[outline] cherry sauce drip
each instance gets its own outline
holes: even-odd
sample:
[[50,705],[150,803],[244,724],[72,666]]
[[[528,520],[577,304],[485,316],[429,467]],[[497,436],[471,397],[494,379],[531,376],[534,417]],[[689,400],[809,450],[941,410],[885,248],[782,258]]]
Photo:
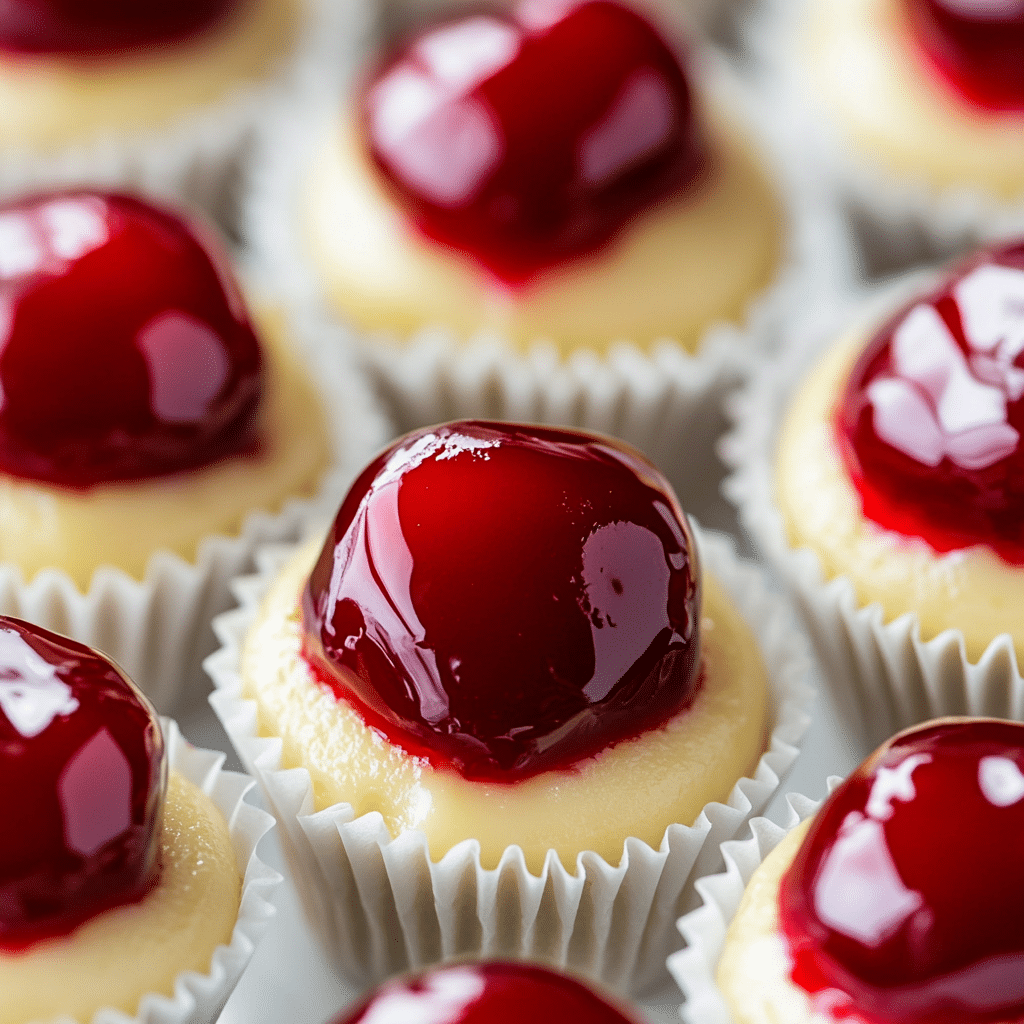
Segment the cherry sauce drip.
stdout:
[[464,421],[409,435],[373,461],[347,495],[303,595],[304,655],[325,685],[405,750],[472,778],[509,781],[563,767],[663,722],[692,702],[700,677],[698,624],[700,591],[693,537],[666,480],[636,452],[610,439],[564,430]]
[[836,412],[836,435],[846,468],[860,495],[865,516],[885,528],[922,539],[940,553],[984,544],[1012,564],[1024,563],[1024,242],[982,253],[932,293],[909,304],[873,339],[855,366]]
[[172,214],[125,195],[77,192],[37,196],[0,209],[0,429],[0,472],[70,488],[87,488],[97,483],[144,478],[196,468],[255,447],[256,416],[262,390],[262,355],[235,283],[210,244],[191,225]]
[[88,56],[126,54],[133,50],[182,42],[213,26],[238,5],[239,0],[176,0],[161,2],[150,0],[0,0],[0,51],[19,54]]
[[816,1009],[838,1020],[854,1016],[882,1024],[958,1024],[1018,1020],[1024,1015],[1024,892],[1019,869],[1024,852],[1024,725],[1002,721],[951,719],[906,731],[873,755],[835,792],[817,816],[780,889],[780,923],[793,960],[792,979],[812,995]]
[[142,898],[156,878],[167,767],[163,739],[155,712],[138,690],[112,663],[83,645],[16,619],[0,617],[0,811],[5,835],[0,847],[0,949],[19,950],[41,939],[63,935],[101,911]]
[[924,55],[944,80],[970,102],[991,110],[1024,112],[1024,2],[1020,0],[906,0],[908,15]]
[[366,1024],[371,1020],[388,1020],[396,1023],[430,1020],[433,1024],[519,1024],[526,1020],[539,1024],[561,1024],[570,1020],[585,1024],[631,1024],[630,1020],[580,981],[541,966],[511,962],[457,963],[412,977],[388,981],[355,1007],[338,1018],[334,1024]]
[[426,30],[379,68],[363,94],[362,119],[371,158],[414,224],[430,239],[466,254],[507,285],[520,285],[545,269],[597,251],[643,210],[691,184],[704,165],[687,81],[677,58],[646,20],[612,0],[587,0],[575,5],[546,0],[528,0],[506,15],[479,14]]

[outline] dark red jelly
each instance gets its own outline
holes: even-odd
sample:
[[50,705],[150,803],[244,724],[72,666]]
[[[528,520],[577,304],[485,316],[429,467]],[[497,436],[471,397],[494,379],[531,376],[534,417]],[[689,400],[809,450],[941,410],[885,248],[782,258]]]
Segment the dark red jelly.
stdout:
[[363,95],[362,116],[371,157],[415,225],[429,238],[468,254],[508,285],[522,283],[544,269],[599,249],[645,208],[691,184],[704,162],[687,81],[675,53],[639,14],[611,0],[524,0],[506,13],[481,13],[427,29],[398,51],[374,74]]
[[905,0],[912,25],[925,55],[944,80],[971,102],[993,110],[1024,111],[1024,3],[1019,0]]
[[631,1024],[630,1019],[584,984],[568,976],[537,965],[512,962],[466,962],[443,967],[415,976],[392,980],[380,986],[354,1008],[338,1017],[334,1024],[368,1024],[385,1020],[391,1024],[478,1024],[564,1024],[567,1020],[584,1024]]
[[194,226],[173,214],[126,195],[77,192],[36,196],[0,210],[0,472],[68,487],[83,488],[102,482],[142,478],[192,469],[253,447],[263,374],[260,349],[236,285],[220,258]]
[[812,994],[816,1009],[839,1020],[854,1014],[879,1024],[954,1024],[1024,1019],[1024,889],[1019,868],[1024,861],[1024,725],[996,720],[947,719],[905,731],[875,753],[831,797],[816,818],[780,889],[780,922],[793,959],[792,980]]
[[16,619],[0,617],[0,815],[4,835],[0,847],[0,949],[18,950],[38,940],[65,934],[100,911],[142,898],[156,878],[167,767],[163,739],[155,712],[135,686],[110,662],[88,647]]
[[617,441],[574,431],[480,422],[460,422],[408,435],[377,458],[357,480],[342,506],[303,595],[304,654],[325,684],[401,747],[470,778],[510,781],[553,768],[566,768],[622,739],[659,725],[691,702],[700,679],[698,622],[700,589],[693,538],[667,481],[638,453]]
[[856,364],[837,409],[836,433],[847,470],[861,497],[866,518],[904,535],[920,537],[940,553],[985,544],[1012,564],[1024,564],[1024,308],[1024,243],[1016,243],[979,255],[931,293],[909,303],[874,338]]
[[146,2],[142,0],[0,0],[0,50],[16,53],[66,55],[91,55],[124,53],[144,47],[151,47],[181,42],[213,26],[237,6],[239,0],[174,0],[170,2]]

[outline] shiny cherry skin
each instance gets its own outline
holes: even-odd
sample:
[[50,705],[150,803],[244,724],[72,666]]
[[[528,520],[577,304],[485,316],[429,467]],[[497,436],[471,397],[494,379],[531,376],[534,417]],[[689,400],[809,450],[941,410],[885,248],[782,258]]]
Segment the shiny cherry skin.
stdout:
[[910,302],[873,339],[854,367],[836,413],[836,437],[846,468],[862,499],[865,517],[904,536],[920,537],[939,553],[985,544],[1010,564],[1024,563],[1024,242],[983,252],[928,295]]
[[155,711],[131,681],[112,662],[83,645],[17,619],[0,617],[0,815],[5,835],[0,847],[0,949],[19,950],[41,939],[64,935],[102,910],[140,900],[156,880],[167,769],[163,738]]
[[380,986],[354,1008],[340,1015],[333,1024],[366,1024],[370,1021],[386,1021],[390,1024],[504,1024],[563,1024],[566,1020],[585,1024],[633,1024],[629,1018],[580,981],[542,966],[519,962],[487,961],[451,964],[413,976],[391,980]]
[[362,97],[361,116],[371,158],[413,224],[430,239],[467,255],[507,286],[520,285],[546,269],[597,251],[649,206],[689,186],[705,165],[688,84],[676,55],[642,16],[612,0],[524,0],[506,13],[481,13],[427,29],[399,50],[373,75]]
[[257,411],[264,383],[261,352],[236,285],[211,240],[181,217],[126,195],[83,192],[38,195],[0,208],[0,390],[0,472],[73,489],[188,470],[255,448]]
[[700,681],[699,634],[700,584],[693,536],[666,479],[636,451],[612,439],[555,428],[464,421],[410,434],[379,456],[359,477],[343,503],[303,594],[304,655],[322,682],[404,750],[470,778],[510,782],[551,769],[566,769],[610,745],[659,725],[691,703]]
[[0,50],[12,53],[52,55],[108,55],[181,42],[204,31],[228,15],[240,0],[77,0],[0,0]]
[[1024,724],[993,720],[947,719],[906,730],[877,751],[831,796],[814,821],[780,888],[780,923],[793,960],[793,980],[812,994],[814,1005],[836,1019],[856,1016],[881,1024],[961,1024],[1020,1020],[1024,1015],[1024,889],[1019,868],[1024,854]]
[[945,81],[969,102],[993,110],[1024,112],[1024,2],[1020,0],[905,0],[909,17],[925,57]]

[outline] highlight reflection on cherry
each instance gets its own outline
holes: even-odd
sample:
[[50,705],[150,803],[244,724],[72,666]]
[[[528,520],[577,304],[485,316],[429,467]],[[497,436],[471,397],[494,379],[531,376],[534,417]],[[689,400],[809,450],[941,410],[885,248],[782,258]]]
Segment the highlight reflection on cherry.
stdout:
[[552,0],[528,0],[501,14],[477,14],[426,29],[385,62],[365,88],[361,113],[370,156],[414,224],[430,238],[467,254],[508,285],[519,285],[550,266],[596,251],[645,208],[689,185],[705,164],[688,84],[677,57],[641,15],[612,0],[587,0],[573,5]]
[[873,755],[834,793],[816,817],[798,855],[784,877],[780,894],[780,921],[793,962],[793,980],[813,995],[815,1005],[839,1020],[850,1010],[876,1024],[954,1024],[1017,1020],[1024,1014],[1024,930],[1024,892],[1019,869],[1024,850],[1024,724],[993,720],[949,719],[905,731]]
[[1016,243],[981,253],[931,293],[909,303],[874,338],[856,364],[836,412],[836,437],[850,476],[861,496],[866,517],[905,536],[920,537],[942,553],[983,543],[1013,564],[1024,563],[1024,243]]
[[65,934],[101,910],[142,898],[156,877],[167,766],[162,735],[155,712],[134,685],[109,661],[85,646],[19,620],[0,616],[0,816],[4,823],[4,838],[0,846],[0,948],[18,950],[40,939]]
[[692,535],[667,482],[639,453],[616,441],[569,430],[467,421],[412,433],[379,456],[356,481],[339,513],[303,595],[304,653],[321,681],[404,749],[473,778],[508,780],[562,767],[663,722],[691,702],[700,680],[699,626],[700,586]]
[[261,352],[236,285],[211,242],[184,219],[127,195],[79,192],[41,194],[0,208],[0,435],[0,472],[62,486],[84,488],[107,481],[126,480],[187,470],[251,448],[255,442],[256,415],[263,387]]

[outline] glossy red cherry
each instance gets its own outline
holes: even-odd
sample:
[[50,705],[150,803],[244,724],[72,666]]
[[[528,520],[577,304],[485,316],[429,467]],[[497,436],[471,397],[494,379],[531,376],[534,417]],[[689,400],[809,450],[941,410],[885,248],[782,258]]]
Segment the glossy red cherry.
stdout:
[[837,410],[836,433],[847,470],[861,496],[866,517],[905,536],[920,537],[940,553],[982,543],[1013,564],[1024,563],[1024,242],[981,254],[935,290],[904,307],[870,343],[853,370]]
[[693,538],[667,481],[639,453],[616,441],[575,431],[462,421],[409,435],[371,462],[345,499],[303,595],[304,654],[326,685],[404,749],[471,777],[507,781],[575,763],[620,740],[660,724],[691,702],[700,678],[698,624],[700,589]]
[[819,813],[780,888],[780,922],[793,959],[793,980],[813,994],[816,1007],[839,1021],[853,1014],[879,1024],[958,1024],[1020,1020],[1024,1015],[1024,890],[1020,869],[1024,852],[1024,725],[994,720],[949,719],[903,732],[873,755],[835,792]]
[[507,13],[478,14],[426,30],[401,49],[372,78],[363,96],[362,117],[371,157],[415,225],[431,239],[468,254],[505,283],[521,283],[546,268],[597,250],[647,207],[690,184],[703,165],[688,84],[675,54],[643,17],[612,0],[524,0]]
[[970,102],[995,110],[1024,111],[1024,2],[1020,0],[906,0],[908,13],[924,54],[947,82]]
[[178,0],[159,2],[136,0],[0,0],[0,50],[17,53],[40,54],[109,54],[182,41],[206,29],[226,16],[240,0]]
[[0,851],[0,949],[20,949],[39,939],[65,934],[98,912],[143,897],[156,874],[167,771],[160,725],[153,709],[131,681],[109,661],[88,647],[16,619],[0,617],[0,816],[4,828]]
[[78,489],[111,480],[127,480],[187,470],[252,447],[262,384],[261,353],[237,288],[220,257],[194,227],[177,216],[125,195],[78,192],[36,196],[0,210],[0,472]]
[[580,981],[542,966],[518,962],[465,962],[442,967],[410,977],[394,979],[380,986],[354,1008],[337,1017],[335,1024],[368,1024],[372,1021],[386,1021],[390,1024],[478,1024],[563,1024],[566,1020],[585,1024],[633,1024],[621,1012]]

